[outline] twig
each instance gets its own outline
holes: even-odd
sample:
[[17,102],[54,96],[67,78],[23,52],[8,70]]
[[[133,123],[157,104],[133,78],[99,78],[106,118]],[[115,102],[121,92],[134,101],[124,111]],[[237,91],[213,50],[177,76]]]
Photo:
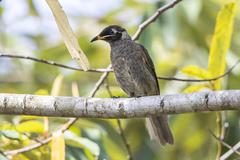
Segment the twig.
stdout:
[[[42,140],[42,142],[34,144],[30,146],[14,150],[4,152],[4,155],[10,155],[17,154],[29,151],[40,147],[48,143],[52,140],[52,137],[49,137],[49,138]],[[74,123],[77,119],[78,118],[73,118],[69,120],[66,124],[61,127],[61,128],[63,132],[67,130],[70,126],[74,124]]]
[[[95,85],[95,86],[91,92],[88,97],[93,97],[98,89],[99,89],[100,86],[108,75],[110,73],[108,72],[104,72],[101,77]],[[112,65],[110,64],[107,68],[107,70],[111,69]]]
[[47,138],[49,139],[42,140],[42,142],[41,143],[37,143],[30,146],[14,150],[4,152],[4,155],[12,155],[21,153],[29,151],[37,148],[40,147],[45,144],[49,143],[52,139],[52,137]]
[[[221,137],[222,129],[221,116],[220,111],[216,111],[216,115],[217,119],[216,117],[217,129],[217,136],[216,136],[219,140]],[[216,160],[219,160],[221,156],[222,152],[222,145],[221,141],[218,141],[218,149],[217,153]]]
[[226,134],[226,130],[228,127],[228,122],[226,122],[227,112],[228,111],[222,111],[222,129],[221,133],[222,131],[220,139],[223,140],[224,140]]
[[230,150],[225,153],[225,154],[220,157],[220,160],[225,160],[234,153],[238,153],[236,154],[240,155],[240,152],[238,151],[237,151],[240,147],[240,143],[239,141],[236,145],[231,148],[229,148]]
[[16,131],[20,133],[21,134],[25,135],[27,137],[31,140],[34,140],[36,142],[41,143],[41,141],[37,139],[30,136],[23,132],[19,132],[16,128],[15,126]]
[[[1,54],[0,52],[0,57],[8,57],[13,58],[26,59],[35,61],[47,64],[56,66],[69,69],[80,71],[85,71],[81,68],[78,68],[69,66],[59,63],[52,61],[50,61],[46,60],[33,57],[27,56],[18,55],[10,54]],[[87,71],[92,72],[112,72],[112,71],[110,68],[109,70],[103,69],[90,69]]]
[[13,125],[14,129],[21,134],[25,135],[27,137],[31,140],[35,140],[33,141],[40,143],[42,142],[37,139],[30,136],[23,132],[18,131],[18,130],[15,125]]
[[123,130],[121,126],[121,123],[119,119],[117,119],[118,124],[119,128],[119,133],[126,147],[128,154],[127,158],[130,160],[133,160],[132,154],[130,148],[129,144],[126,139],[125,134],[124,136]]
[[[106,82],[104,85],[108,92],[111,98],[112,97],[113,97],[109,87],[108,82]],[[105,80],[107,81],[107,79]]]
[[[233,152],[234,152],[239,155],[240,155],[240,154],[239,150],[238,152],[237,149],[235,149],[236,144],[234,147],[233,147],[228,144],[227,143],[223,141],[219,138],[207,127],[208,130],[214,138],[221,142],[224,146],[228,148]],[[239,145],[238,149],[240,146],[240,145]],[[240,144],[240,141],[239,143]]]
[[[132,153],[131,152],[129,143],[127,141],[122,128],[121,123],[119,119],[117,119],[119,129],[119,133],[122,139],[124,144],[125,144],[127,151],[128,154],[127,157],[129,160],[133,160]],[[105,86],[108,91],[108,92],[111,98],[112,96],[112,94],[107,83],[106,84]]]
[[132,38],[133,41],[137,40],[142,32],[144,28],[145,28],[151,23],[155,21],[160,15],[161,14],[168,9],[172,8],[173,7],[178,3],[182,1],[183,0],[175,0],[171,2],[166,5],[165,5],[157,10],[157,12],[147,20],[141,24],[140,24],[138,29],[137,31]]
[[[44,63],[51,65],[53,65],[64,68],[80,71],[83,71],[83,69],[79,68],[77,68],[69,66],[55,62],[41,59],[33,57],[25,56],[16,55],[8,54],[0,54],[0,57],[7,57],[14,58],[27,59],[39,62]],[[205,79],[201,80],[195,79],[189,79],[173,78],[161,76],[159,76],[156,78],[163,80],[170,80],[186,82],[199,82],[214,81],[227,75],[233,70],[240,61],[240,58],[231,68],[222,75],[219,76],[211,79]],[[86,72],[96,72],[100,73],[105,72],[111,72],[114,70],[110,69],[90,69]]]
[[208,79],[199,80],[191,79],[186,79],[174,78],[162,77],[158,77],[158,79],[169,80],[183,81],[192,82],[199,82],[210,81],[214,81],[227,75],[233,70],[240,61],[240,59],[238,59],[238,61],[227,71],[222,75],[219,76],[214,78]]
[[[227,119],[227,111],[222,111],[222,129],[221,133],[222,131],[220,139],[223,140],[224,140],[226,133],[226,131],[228,127],[228,123],[226,119]],[[225,79],[225,90],[229,90],[229,79],[230,75],[228,74]]]

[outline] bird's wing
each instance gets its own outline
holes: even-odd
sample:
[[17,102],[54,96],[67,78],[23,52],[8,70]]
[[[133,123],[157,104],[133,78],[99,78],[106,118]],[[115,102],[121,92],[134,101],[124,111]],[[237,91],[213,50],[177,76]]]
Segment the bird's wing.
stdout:
[[160,94],[159,86],[156,74],[154,65],[152,60],[150,56],[149,55],[148,51],[147,50],[143,45],[139,44],[138,45],[140,51],[141,49],[142,56],[141,56],[143,60],[143,61],[146,65],[148,68],[148,69],[153,77],[155,78],[159,94]]

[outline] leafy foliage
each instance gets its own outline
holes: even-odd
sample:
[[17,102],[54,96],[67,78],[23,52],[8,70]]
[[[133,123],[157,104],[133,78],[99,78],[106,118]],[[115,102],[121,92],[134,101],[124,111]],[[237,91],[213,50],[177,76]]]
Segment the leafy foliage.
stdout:
[[[196,66],[188,66],[181,70],[182,72],[187,74],[191,76],[195,76],[201,79],[208,79],[216,77],[221,75],[225,72],[226,64],[226,55],[228,50],[230,46],[231,38],[233,29],[234,17],[235,17],[236,5],[234,1],[223,6],[221,10],[218,14],[215,28],[215,32],[213,36],[212,42],[209,55],[209,61],[208,70],[202,69],[200,69]],[[222,85],[221,86],[222,83],[221,78],[212,83],[213,86],[213,90],[220,90]],[[192,87],[190,92],[198,91],[200,87],[196,87],[194,91]],[[187,88],[185,91],[186,92]]]

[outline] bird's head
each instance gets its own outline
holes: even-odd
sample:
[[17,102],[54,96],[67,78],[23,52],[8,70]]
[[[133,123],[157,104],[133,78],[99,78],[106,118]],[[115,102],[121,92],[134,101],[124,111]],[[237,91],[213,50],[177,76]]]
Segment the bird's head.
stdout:
[[106,41],[110,43],[118,40],[125,40],[123,39],[131,40],[131,38],[125,29],[117,25],[113,25],[109,26],[104,29],[103,30],[100,34],[92,39],[91,42],[98,40],[102,40]]

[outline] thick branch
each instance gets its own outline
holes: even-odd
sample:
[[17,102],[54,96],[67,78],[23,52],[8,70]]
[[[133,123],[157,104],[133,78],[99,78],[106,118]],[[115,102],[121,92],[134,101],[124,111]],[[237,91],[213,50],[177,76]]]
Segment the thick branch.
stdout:
[[170,95],[142,97],[138,98],[94,98],[50,96],[27,95],[13,94],[0,94],[0,114],[9,115],[30,115],[54,117],[71,117],[94,118],[104,118],[108,119],[127,118],[140,118],[160,115],[167,114],[165,115],[173,114],[192,113],[196,112],[209,111],[234,110],[240,110],[240,90],[228,90],[226,91],[198,92],[192,93]]

